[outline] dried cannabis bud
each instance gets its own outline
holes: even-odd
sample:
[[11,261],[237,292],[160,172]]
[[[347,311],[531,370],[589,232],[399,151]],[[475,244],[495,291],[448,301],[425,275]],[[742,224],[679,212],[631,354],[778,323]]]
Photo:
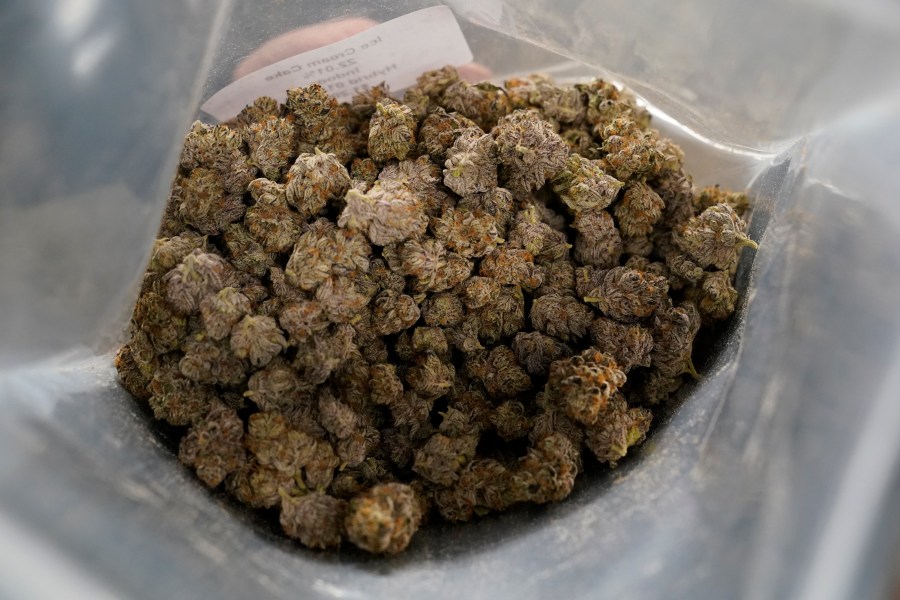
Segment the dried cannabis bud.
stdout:
[[399,103],[382,84],[341,105],[318,85],[288,90],[286,104],[261,97],[225,125],[194,124],[185,139],[178,174],[132,317],[130,338],[115,357],[123,387],[169,425],[184,429],[178,456],[209,487],[220,487],[250,507],[277,510],[283,532],[311,549],[351,544],[372,553],[400,553],[429,514],[457,522],[519,504],[561,501],[570,493],[587,460],[615,465],[650,430],[652,407],[680,389],[685,374],[696,375],[691,356],[697,334],[734,314],[738,297],[732,278],[739,248],[756,245],[746,236],[747,196],[713,187],[695,193],[678,148],[650,128],[650,117],[629,94],[602,80],[565,87],[537,74],[497,85],[464,83],[452,66],[423,74]]
[[338,546],[341,542],[342,525],[346,502],[320,492],[313,492],[299,497],[284,496],[281,505],[280,522],[284,531],[288,536],[299,539],[303,544],[311,548],[324,548]]
[[348,539],[359,547],[370,552],[395,554],[406,548],[422,520],[422,509],[414,491],[410,486],[398,483],[387,483],[375,486],[351,500],[344,523]]
[[417,122],[411,109],[388,98],[377,103],[375,113],[372,117],[369,129],[368,147],[369,155],[375,162],[384,162],[392,158],[403,160],[414,148],[416,142],[415,137]]
[[518,110],[500,119],[494,132],[500,161],[507,170],[507,179],[510,189],[523,193],[538,189],[551,177],[559,173],[566,163],[568,155],[568,147],[547,121],[543,120],[537,111]]
[[746,236],[746,224],[730,205],[722,203],[712,206],[673,231],[673,242],[686,253],[701,267],[713,266],[721,270],[728,270],[737,259],[738,251],[744,247],[758,248],[756,244]]

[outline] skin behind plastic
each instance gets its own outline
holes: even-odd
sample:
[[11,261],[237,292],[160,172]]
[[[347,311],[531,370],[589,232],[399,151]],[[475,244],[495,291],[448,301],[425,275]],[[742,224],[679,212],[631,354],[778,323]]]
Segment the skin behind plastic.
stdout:
[[[755,204],[751,233],[761,250],[745,255],[737,278],[744,298],[724,337],[697,366],[703,374],[647,441],[614,470],[592,470],[565,503],[498,514],[470,524],[426,527],[405,554],[390,558],[308,550],[279,536],[277,526],[208,491],[177,460],[144,411],[116,383],[109,350],[124,326],[164,202],[180,139],[199,102],[224,83],[241,58],[269,37],[355,11],[351,6],[274,1],[239,7],[221,28],[211,3],[169,1],[153,7],[135,1],[93,5],[85,0],[66,30],[43,16],[65,12],[42,2],[13,4],[21,19],[1,19],[4,71],[10,79],[0,114],[5,189],[0,204],[0,404],[0,597],[46,597],[48,580],[64,582],[65,597],[201,598],[687,598],[884,598],[900,534],[896,513],[900,507],[900,356],[900,254],[895,172],[900,156],[900,101],[866,73],[874,50],[899,42],[873,14],[882,3],[866,3],[860,15],[840,15],[829,4],[793,2],[728,13],[721,4],[691,3],[684,13],[650,2],[551,3],[453,2],[477,58],[497,75],[551,69],[568,78],[593,72],[546,50],[550,47],[608,69],[669,112],[655,122],[684,147],[697,182],[750,187]],[[741,66],[776,54],[780,43],[794,50],[790,64],[752,71],[754,85],[737,83]],[[356,15],[381,21],[428,4],[378,2],[355,7]],[[821,20],[832,22],[831,39],[849,40],[841,52],[822,57]],[[833,83],[854,76],[854,102],[837,107]],[[809,55],[793,47],[785,23],[807,28]],[[101,46],[106,31],[115,50],[77,59],[79,44]],[[211,38],[218,42],[206,84],[199,77]],[[896,60],[881,59],[885,80],[898,81]]]

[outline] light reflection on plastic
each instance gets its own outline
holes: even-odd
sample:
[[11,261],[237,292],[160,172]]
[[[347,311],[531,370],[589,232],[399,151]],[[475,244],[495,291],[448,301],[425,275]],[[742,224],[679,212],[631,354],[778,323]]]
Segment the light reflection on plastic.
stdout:
[[100,0],[60,0],[56,9],[53,13],[56,26],[61,36],[72,41],[83,33],[100,7]]
[[100,35],[89,38],[76,47],[72,62],[72,72],[78,78],[87,78],[97,67],[103,59],[113,48],[117,36],[112,32],[106,32]]

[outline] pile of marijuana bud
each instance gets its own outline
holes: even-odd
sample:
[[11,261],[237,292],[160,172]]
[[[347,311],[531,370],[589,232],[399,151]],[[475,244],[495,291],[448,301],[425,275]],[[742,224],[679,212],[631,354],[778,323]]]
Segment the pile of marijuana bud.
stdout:
[[373,553],[401,552],[425,518],[460,521],[522,503],[558,502],[571,493],[585,453],[613,465],[646,436],[654,406],[678,389],[685,374],[694,374],[691,349],[699,328],[732,315],[738,295],[732,283],[740,248],[755,245],[746,235],[747,196],[710,187],[695,195],[680,149],[649,126],[649,114],[629,95],[603,80],[561,87],[541,75],[506,82],[504,87],[462,82],[453,67],[424,73],[399,103],[382,84],[341,105],[318,85],[288,90],[286,104],[260,97],[230,122],[213,126],[196,122],[185,140],[177,176],[132,319],[129,340],[115,360],[124,387],[170,425],[185,428],[178,455],[211,489],[220,486],[251,507],[278,510],[284,533],[315,549],[337,546],[344,540]]

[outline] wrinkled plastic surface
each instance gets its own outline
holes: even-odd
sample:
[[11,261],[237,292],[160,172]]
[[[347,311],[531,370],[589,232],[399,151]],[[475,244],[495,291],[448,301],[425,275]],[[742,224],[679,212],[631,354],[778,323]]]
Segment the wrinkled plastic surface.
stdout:
[[[900,153],[898,5],[866,1],[852,12],[832,2],[642,2],[453,2],[477,58],[499,75],[543,69],[574,77],[600,69],[640,91],[669,117],[656,122],[683,144],[698,182],[750,186],[756,205],[751,231],[761,250],[738,272],[745,299],[728,331],[701,368],[704,374],[643,446],[614,470],[593,472],[563,504],[514,511],[464,525],[422,530],[407,553],[393,558],[307,551],[222,497],[211,496],[176,460],[142,411],[116,383],[108,354],[124,324],[164,201],[180,138],[201,99],[228,81],[236,61],[268,37],[333,17],[353,15],[383,20],[431,3],[335,4],[280,2],[240,3],[227,24],[218,21],[222,4],[197,0],[155,2],[15,1],[0,19],[3,86],[0,222],[0,597],[249,598],[748,598],[882,598],[887,593],[900,535],[900,356],[900,212],[895,175]],[[200,77],[211,55],[209,79]]]

